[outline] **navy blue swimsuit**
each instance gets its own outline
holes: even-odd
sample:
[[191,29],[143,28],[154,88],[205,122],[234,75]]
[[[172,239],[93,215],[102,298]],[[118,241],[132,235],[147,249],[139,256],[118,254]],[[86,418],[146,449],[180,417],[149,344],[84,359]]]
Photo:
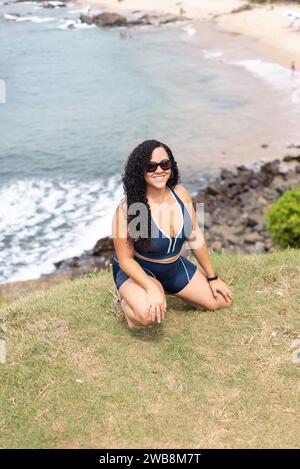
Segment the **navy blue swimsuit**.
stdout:
[[[155,259],[165,259],[173,257],[179,254],[185,241],[190,235],[192,231],[192,221],[189,213],[183,202],[175,192],[167,186],[172,193],[180,208],[181,208],[182,218],[181,229],[176,236],[170,237],[161,230],[153,216],[151,219],[151,243],[147,251],[143,251],[137,247],[136,243],[134,243],[134,248],[137,253],[143,256]],[[177,293],[185,287],[190,281],[197,269],[196,265],[181,255],[174,262],[166,263],[153,262],[134,256],[134,258],[148,275],[152,276],[160,281],[166,292],[172,294]],[[118,289],[129,276],[120,268],[117,256],[113,260],[112,264],[114,281]]]

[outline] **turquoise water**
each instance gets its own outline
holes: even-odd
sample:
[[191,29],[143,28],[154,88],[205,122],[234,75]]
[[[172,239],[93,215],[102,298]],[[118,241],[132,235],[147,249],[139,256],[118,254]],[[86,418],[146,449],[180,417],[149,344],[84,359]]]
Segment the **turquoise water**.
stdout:
[[[249,63],[237,63],[251,50],[248,41],[220,35],[204,23],[202,31],[195,29],[193,23],[177,24],[158,28],[144,27],[132,29],[132,37],[121,41],[117,29],[82,28],[66,29],[66,18],[77,20],[80,8],[71,5],[63,9],[46,9],[30,4],[0,5],[0,41],[1,45],[0,76],[6,82],[6,103],[0,106],[0,282],[31,278],[53,271],[53,262],[91,248],[97,239],[110,233],[110,221],[114,208],[122,194],[120,175],[128,155],[137,144],[148,138],[155,138],[169,144],[178,162],[183,183],[193,192],[197,189],[199,179],[215,173],[219,167],[252,161],[265,154],[261,153],[260,144],[273,140],[273,153],[296,132],[291,121],[283,138],[277,130],[290,118],[287,90],[268,83],[268,77],[258,77],[259,66],[249,72]],[[17,20],[2,15],[19,12],[23,18],[32,12],[32,21]]]

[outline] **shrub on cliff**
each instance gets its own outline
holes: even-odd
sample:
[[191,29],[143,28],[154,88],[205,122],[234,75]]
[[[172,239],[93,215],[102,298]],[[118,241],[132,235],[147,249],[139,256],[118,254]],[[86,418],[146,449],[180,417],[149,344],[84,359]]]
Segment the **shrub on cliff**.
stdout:
[[268,225],[268,229],[272,236],[272,241],[276,244],[284,248],[289,247],[300,248],[300,185],[294,189],[286,191],[271,207],[266,214],[266,218]]

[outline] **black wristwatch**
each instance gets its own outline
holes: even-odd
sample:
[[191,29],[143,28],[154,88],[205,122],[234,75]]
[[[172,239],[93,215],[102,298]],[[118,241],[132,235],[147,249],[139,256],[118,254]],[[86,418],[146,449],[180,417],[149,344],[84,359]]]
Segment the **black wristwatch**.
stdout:
[[207,278],[208,283],[209,282],[215,280],[219,278],[218,275],[217,271],[214,276],[208,277]]

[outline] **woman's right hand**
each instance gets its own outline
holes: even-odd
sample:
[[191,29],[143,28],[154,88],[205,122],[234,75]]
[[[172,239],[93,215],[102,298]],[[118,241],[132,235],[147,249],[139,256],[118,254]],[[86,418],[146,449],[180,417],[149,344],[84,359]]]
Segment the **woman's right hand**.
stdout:
[[147,290],[147,295],[146,314],[148,319],[154,322],[157,321],[159,324],[163,318],[164,320],[167,307],[165,296],[162,292],[160,288],[153,282],[148,286]]

